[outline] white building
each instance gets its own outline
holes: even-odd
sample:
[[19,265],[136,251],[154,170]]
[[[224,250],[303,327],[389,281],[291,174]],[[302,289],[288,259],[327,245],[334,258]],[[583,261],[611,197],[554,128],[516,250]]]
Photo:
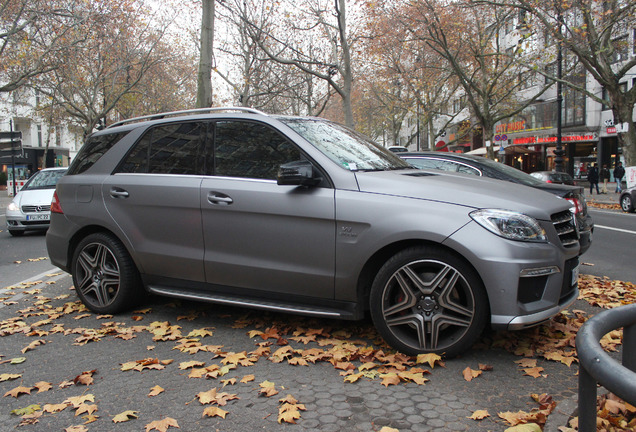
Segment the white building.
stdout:
[[[33,172],[44,167],[67,166],[75,155],[83,143],[83,136],[80,128],[75,128],[59,121],[46,119],[46,112],[36,109],[40,103],[39,97],[33,89],[23,88],[9,93],[0,94],[0,132],[18,131],[22,133],[22,150],[17,152],[14,158],[16,179],[27,179]],[[0,171],[5,173],[9,180],[12,176],[13,170],[10,150],[3,150],[0,154]]]

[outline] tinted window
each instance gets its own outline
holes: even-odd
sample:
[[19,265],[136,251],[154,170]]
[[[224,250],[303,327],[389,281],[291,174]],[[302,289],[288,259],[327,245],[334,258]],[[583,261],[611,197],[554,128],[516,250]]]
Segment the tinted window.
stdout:
[[300,151],[289,141],[278,132],[263,124],[234,121],[221,121],[216,123],[215,129],[214,162],[214,175],[221,176],[266,179],[276,180],[279,165],[301,159]]
[[91,136],[83,146],[68,170],[68,175],[79,174],[87,170],[103,156],[111,147],[125,136],[129,132],[122,132],[120,133],[114,133],[95,136]]
[[127,173],[144,173],[167,174],[195,175],[204,173],[204,159],[203,136],[206,127],[205,123],[175,123],[152,128],[139,140],[120,166],[118,172]]

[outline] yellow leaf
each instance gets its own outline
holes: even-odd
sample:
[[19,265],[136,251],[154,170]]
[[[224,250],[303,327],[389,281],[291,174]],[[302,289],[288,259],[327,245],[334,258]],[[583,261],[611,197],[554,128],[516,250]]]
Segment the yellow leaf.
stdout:
[[190,368],[197,367],[201,367],[205,365],[205,362],[197,361],[192,360],[194,361],[189,361],[180,363],[179,365],[179,369],[184,370]]
[[433,353],[430,353],[426,354],[420,354],[417,356],[416,363],[419,364],[428,363],[432,369],[434,366],[437,362],[440,366],[444,366],[444,365],[441,361],[441,357],[438,355]]
[[216,416],[220,417],[224,419],[228,413],[228,411],[226,411],[218,407],[214,406],[211,406],[204,409],[202,417],[203,416],[207,416],[212,417]]
[[503,431],[505,432],[541,432],[542,430],[540,426],[534,423],[526,423],[528,424],[523,424],[508,428]]
[[8,396],[12,396],[16,398],[17,398],[22,394],[30,394],[30,393],[33,388],[31,387],[19,386],[7,392],[4,395],[4,397]]
[[239,381],[242,383],[247,383],[255,380],[255,376],[251,374],[250,375],[246,375]]
[[134,419],[138,418],[138,411],[128,410],[127,410],[113,417],[112,421],[115,423],[126,422],[132,419]]
[[151,390],[149,394],[148,393],[148,397],[151,397],[156,396],[165,391],[164,390],[164,389],[158,385],[155,385]]
[[542,377],[541,373],[544,369],[541,367],[535,367],[533,368],[527,368],[522,370],[526,373],[524,375],[530,376],[536,378]]
[[6,374],[0,374],[0,382],[11,380],[14,380],[19,378],[23,375],[19,374],[10,374],[4,373]]
[[467,417],[467,418],[475,420],[481,420],[487,417],[490,417],[490,415],[487,410],[478,410],[474,412],[473,413],[470,417]]
[[468,367],[463,370],[463,376],[465,380],[470,382],[473,379],[481,375],[483,371],[479,370],[473,370],[469,367]]
[[152,422],[145,425],[145,432],[149,432],[152,430],[156,430],[160,432],[166,432],[169,427],[179,428],[177,421],[175,419],[168,417],[164,418],[166,419],[161,420],[157,420]]
[[199,400],[200,404],[206,404],[210,403],[215,400],[217,395],[217,391],[216,388],[214,388],[206,392],[200,392],[196,395]]
[[400,383],[400,379],[397,374],[393,373],[390,373],[381,375],[383,379],[381,384],[387,387],[390,385],[396,385]]
[[59,404],[45,404],[43,408],[43,412],[54,413],[59,412],[65,409],[69,405],[65,403],[61,403]]

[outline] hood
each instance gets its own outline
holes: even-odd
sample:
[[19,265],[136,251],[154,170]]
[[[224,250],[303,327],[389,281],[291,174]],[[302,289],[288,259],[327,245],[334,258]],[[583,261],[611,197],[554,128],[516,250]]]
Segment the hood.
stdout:
[[398,171],[355,172],[361,192],[374,193],[406,197],[447,203],[476,209],[489,208],[515,211],[544,220],[549,220],[552,214],[570,209],[571,205],[568,201],[557,196],[528,186],[482,177],[454,174],[441,174],[437,171],[417,170],[402,170]]
[[52,200],[53,195],[55,191],[55,188],[50,188],[46,189],[37,189],[20,191],[16,196],[13,201],[20,207],[27,205],[50,205]]

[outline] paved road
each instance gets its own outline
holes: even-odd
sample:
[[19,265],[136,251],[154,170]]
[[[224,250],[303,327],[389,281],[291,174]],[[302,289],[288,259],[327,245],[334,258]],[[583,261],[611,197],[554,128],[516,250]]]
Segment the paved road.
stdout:
[[[0,382],[0,396],[21,386],[32,388],[39,382],[51,383],[51,390],[0,397],[0,430],[13,430],[22,420],[9,412],[32,405],[61,404],[73,397],[93,394],[96,420],[84,426],[90,431],[142,431],[148,423],[169,417],[175,419],[183,431],[226,431],[267,430],[376,431],[387,425],[402,431],[500,431],[509,426],[497,414],[505,412],[529,411],[539,406],[529,395],[547,393],[558,403],[557,412],[549,416],[548,432],[564,425],[573,408],[572,401],[577,389],[577,367],[541,358],[538,351],[530,357],[542,369],[537,379],[526,374],[518,364],[526,348],[554,331],[545,326],[520,332],[485,334],[481,343],[460,358],[445,361],[445,365],[407,364],[406,369],[418,368],[428,372],[424,386],[409,382],[382,385],[382,376],[371,377],[383,368],[402,367],[400,359],[382,358],[383,347],[368,322],[356,323],[312,319],[280,314],[265,314],[244,309],[149,298],[140,312],[131,312],[112,317],[99,317],[78,309],[70,278],[63,273],[50,273],[50,262],[25,260],[42,248],[44,237],[23,237],[33,242],[20,263],[2,267],[0,290],[0,373],[21,375],[17,379]],[[54,432],[90,420],[69,406],[58,412],[45,412],[34,425],[19,429]],[[243,353],[254,360],[254,365],[238,365],[215,379],[189,378],[192,369],[181,369],[183,362],[199,361],[212,372],[232,363],[232,353]],[[228,412],[225,419],[201,416],[205,407],[196,395],[214,389],[237,396],[221,408]],[[290,394],[306,407],[296,425],[278,425],[280,399]],[[286,359],[278,363],[272,354],[287,346],[285,339],[294,350],[293,358],[310,358],[307,349],[340,360],[327,361],[291,366]],[[123,364],[148,358],[173,361],[160,370],[122,371]],[[377,364],[367,376],[348,384],[341,375],[348,366],[347,359],[358,373],[369,362]],[[179,326],[180,335],[168,334],[167,340],[157,340],[151,329],[167,325]],[[36,275],[15,288],[1,288],[16,283],[4,269],[19,269],[20,274]],[[63,386],[86,371],[94,371],[94,384]],[[468,383],[462,373],[467,367],[477,371],[482,364],[492,368]],[[127,410],[134,410],[138,418],[125,423],[113,423],[114,416]],[[262,382],[271,381],[279,393],[271,398],[259,395]],[[265,331],[275,327],[282,339],[265,339],[249,331]],[[599,310],[579,299],[571,309],[594,314]],[[480,421],[467,418],[478,410],[488,410],[490,416]],[[5,263],[13,259],[4,243],[0,247],[0,256]],[[316,341],[293,340],[295,330],[303,337],[319,334]],[[258,357],[256,353],[262,343],[267,343],[270,354]],[[149,398],[150,389],[158,385],[165,391]],[[7,359],[26,358],[23,363],[11,364]],[[242,383],[241,379],[253,374],[254,380]],[[181,350],[190,342],[192,354]],[[7,234],[2,240],[12,241]]]
[[[70,308],[77,304],[68,275],[40,275],[37,285],[0,292],[0,325],[6,333],[16,326],[11,320],[16,317],[32,326],[29,330],[0,337],[0,354],[3,360],[25,357],[26,362],[14,365],[7,362],[0,364],[0,374],[21,374],[17,380],[0,382],[0,395],[20,386],[32,387],[41,381],[51,383],[51,390],[0,399],[0,430],[12,430],[21,420],[9,411],[35,404],[60,404],[72,397],[89,394],[94,396],[98,419],[86,426],[89,431],[140,431],[150,422],[168,417],[174,418],[183,431],[221,430],[228,431],[267,430],[376,431],[386,425],[402,431],[479,431],[504,430],[508,425],[496,415],[500,412],[530,411],[538,406],[529,395],[547,393],[560,403],[569,402],[577,389],[577,367],[535,357],[542,370],[539,379],[525,375],[517,363],[522,357],[502,348],[507,345],[518,348],[532,343],[532,337],[545,328],[512,333],[486,334],[481,343],[462,357],[444,362],[445,366],[411,365],[431,372],[425,386],[410,382],[384,386],[381,378],[364,377],[354,383],[345,383],[341,370],[325,360],[294,367],[286,361],[277,363],[266,355],[250,366],[240,366],[215,379],[189,378],[190,369],[180,370],[182,362],[196,360],[214,368],[223,367],[229,353],[245,353],[249,358],[262,342],[269,342],[270,354],[284,346],[284,342],[247,334],[252,330],[265,331],[272,326],[297,350],[317,349],[336,355],[364,350],[370,358],[351,358],[351,364],[357,368],[370,361],[389,367],[390,359],[378,360],[378,350],[383,349],[369,324],[312,319],[289,315],[267,314],[241,309],[152,298],[143,306],[152,310],[103,318]],[[226,419],[202,417],[204,408],[195,395],[214,389],[238,396],[221,408],[228,411]],[[44,414],[35,426],[27,426],[23,430],[54,431],[86,421],[69,407],[60,412]],[[279,399],[290,394],[306,407],[295,426],[277,424]],[[209,329],[213,335],[193,336],[204,346],[214,346],[215,352],[201,350],[191,355],[176,349],[193,330]],[[122,364],[148,358],[173,361],[162,370],[122,371]],[[148,329],[158,323],[178,325],[181,336],[175,340],[157,341]],[[60,388],[60,383],[71,381],[83,372],[93,370],[95,383],[89,386],[76,385]],[[477,371],[482,364],[493,368],[468,383],[461,374],[467,366]],[[318,337],[324,344],[291,340],[294,330],[304,337],[313,333],[309,329],[330,337]],[[270,398],[258,395],[263,381],[273,382],[280,393]],[[139,418],[126,423],[113,423],[112,417],[127,410],[136,411]],[[562,426],[573,407],[560,404],[565,415],[551,414]],[[487,409],[491,416],[481,421],[469,419],[474,411]],[[157,385],[166,390],[160,396],[148,397],[150,389]],[[596,312],[586,302],[578,301],[573,308]],[[236,378],[237,382],[223,387],[222,379]],[[22,353],[34,341],[45,342]],[[246,375],[254,375],[254,381],[240,382]],[[307,351],[297,351],[293,357],[307,355]]]

